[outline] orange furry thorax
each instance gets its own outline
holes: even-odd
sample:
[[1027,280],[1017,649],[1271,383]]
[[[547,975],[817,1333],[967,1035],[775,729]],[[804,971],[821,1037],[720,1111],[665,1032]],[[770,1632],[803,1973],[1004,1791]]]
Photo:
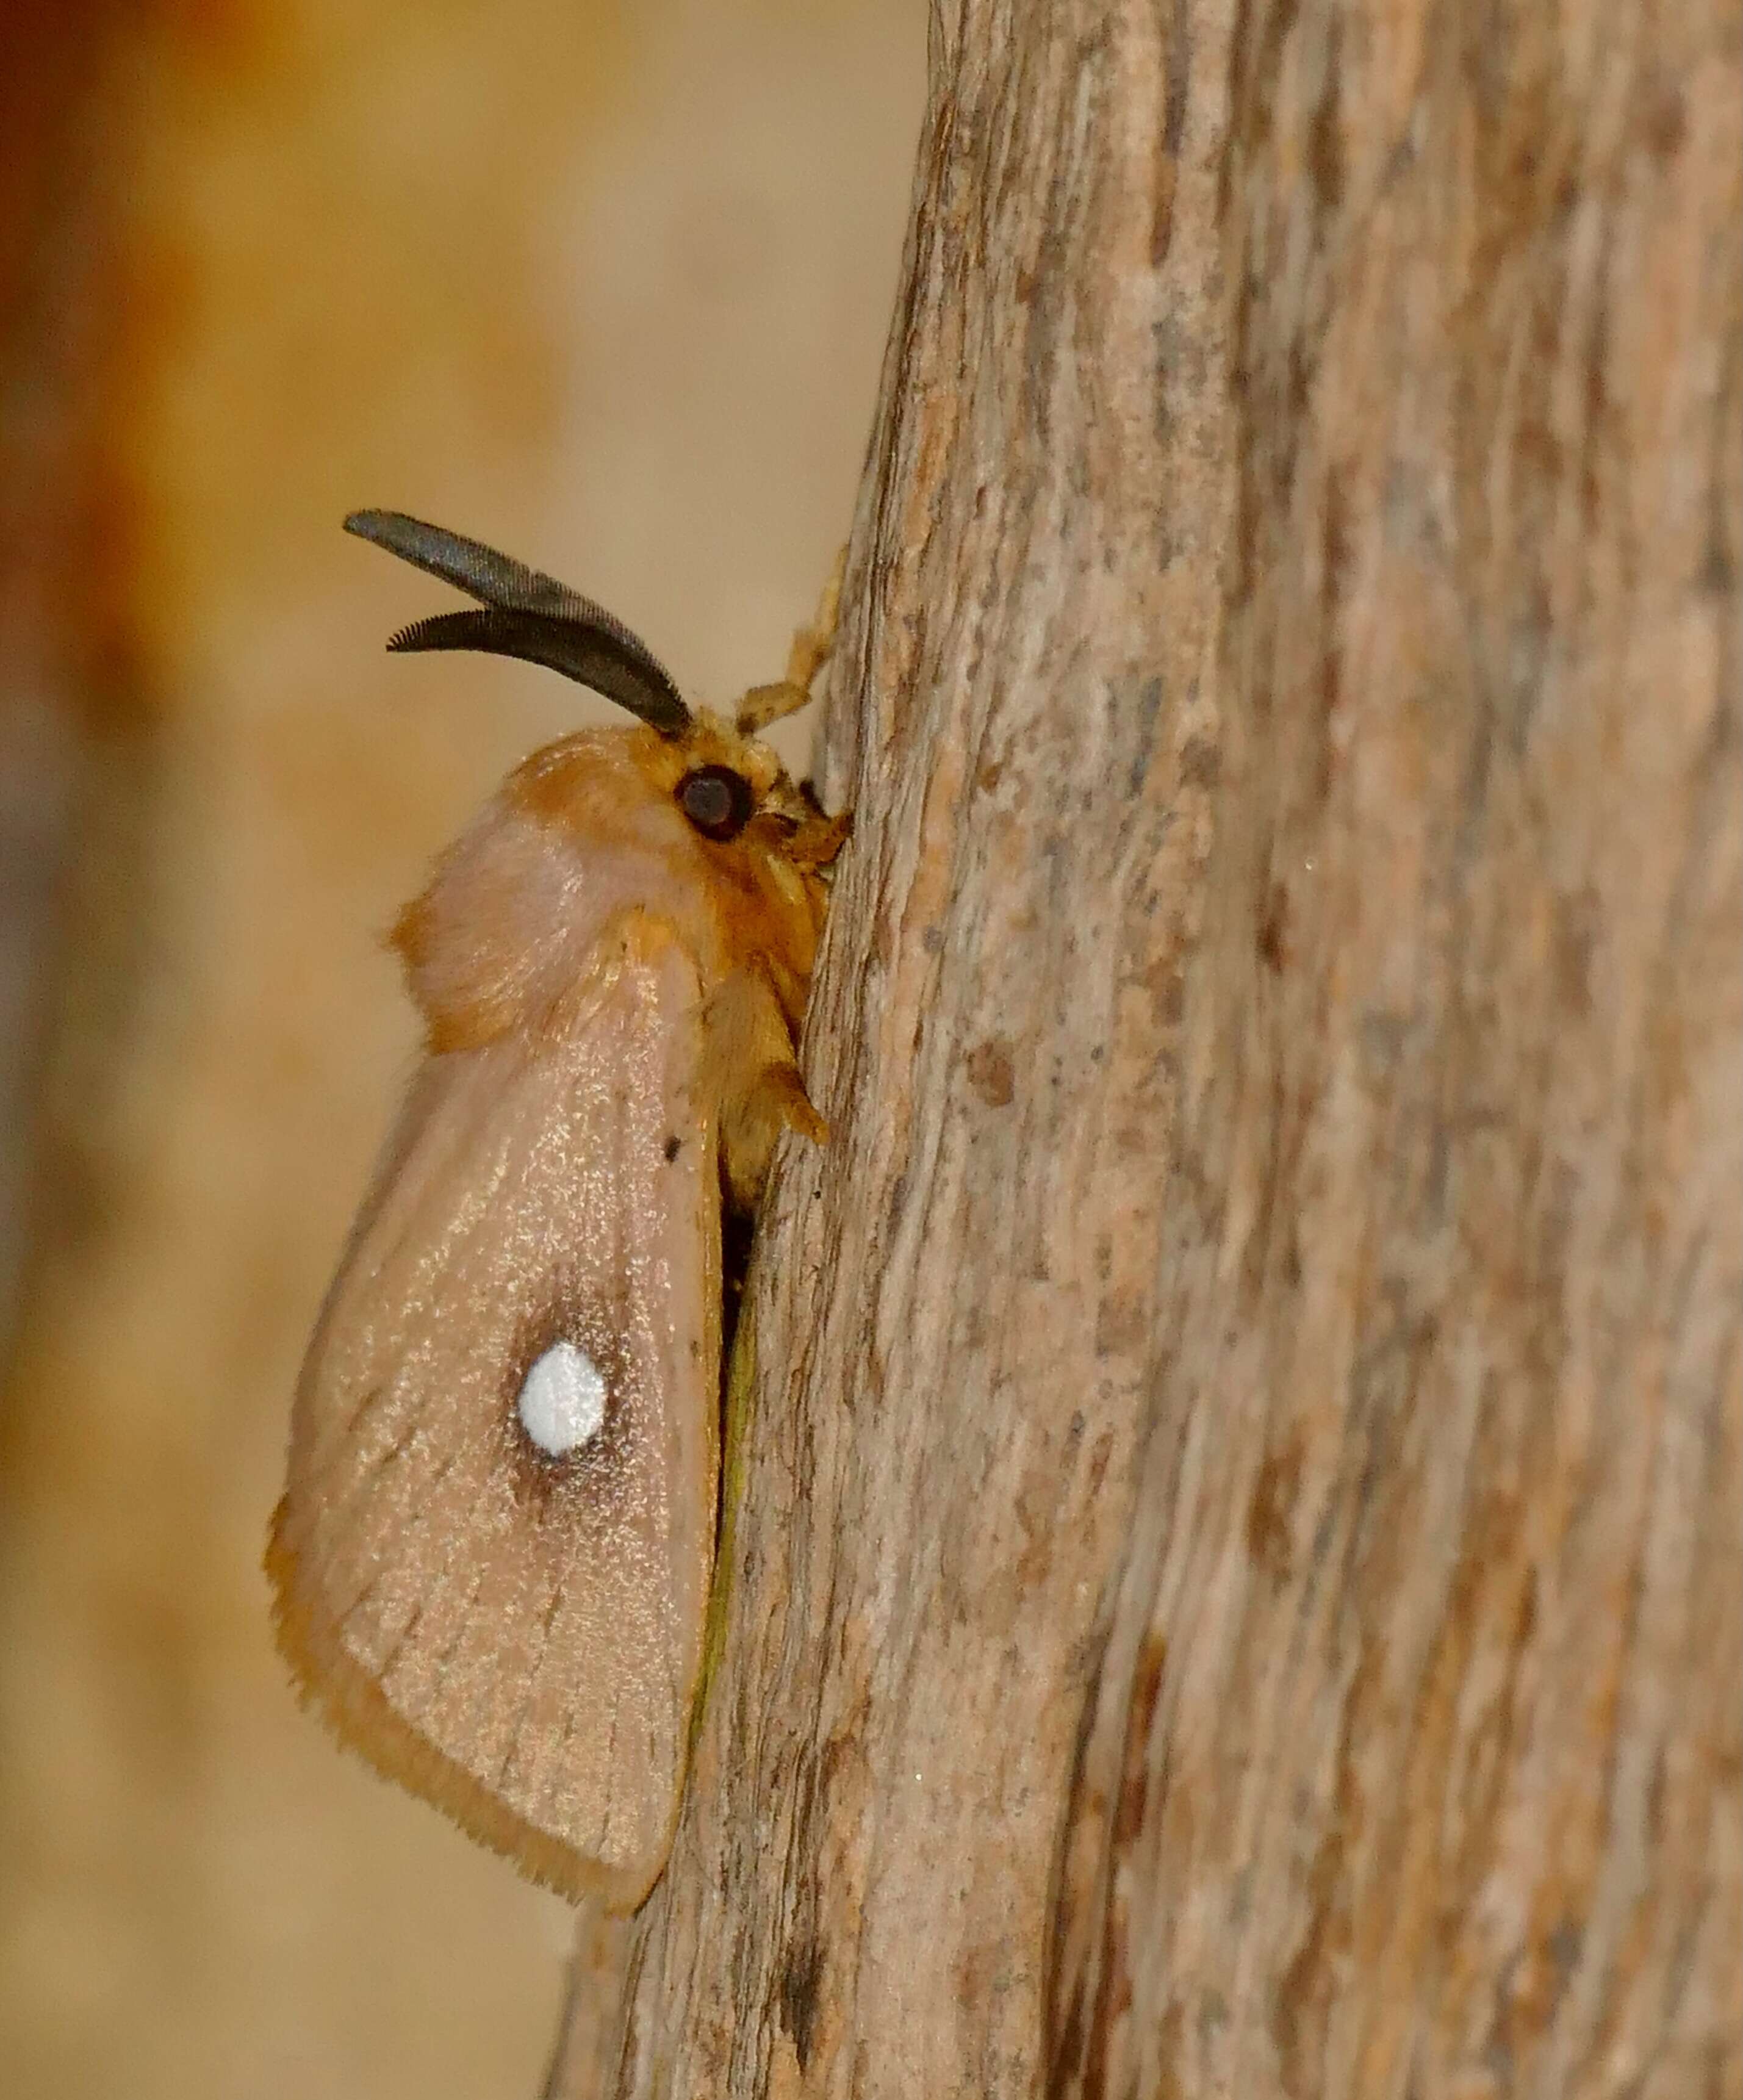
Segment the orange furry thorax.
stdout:
[[[766,747],[703,713],[687,737],[669,739],[642,726],[584,730],[539,749],[516,768],[478,818],[440,857],[426,888],[403,911],[391,934],[425,1020],[431,1050],[473,1048],[514,1027],[535,1034],[556,1023],[609,951],[608,933],[632,911],[664,926],[692,961],[704,1000],[741,969],[765,976],[790,1029],[801,1021],[827,893],[819,869],[839,844],[841,827],[820,818]],[[718,843],[699,834],[676,802],[678,784],[694,767],[729,765],[750,783],[757,811],[736,838]]]
[[[738,1207],[753,1206],[780,1130],[789,1126],[820,1140],[825,1131],[799,1079],[793,1057],[827,898],[824,870],[845,836],[845,820],[826,818],[788,778],[772,751],[700,713],[686,736],[667,739],[642,726],[586,730],[543,748],[517,767],[477,819],[441,856],[425,889],[403,912],[392,933],[434,1054],[473,1051],[514,1033],[534,1052],[555,1046],[581,1024],[618,972],[669,945],[681,952],[692,976],[699,1030],[695,1090],[697,1111],[716,1132],[726,1189]],[[754,812],[736,836],[722,841],[704,837],[682,813],[678,791],[694,769],[728,765],[750,786]]]

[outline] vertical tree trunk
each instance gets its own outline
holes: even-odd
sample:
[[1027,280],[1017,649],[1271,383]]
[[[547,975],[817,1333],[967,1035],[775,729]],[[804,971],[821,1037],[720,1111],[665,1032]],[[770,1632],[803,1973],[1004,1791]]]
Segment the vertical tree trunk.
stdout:
[[1498,0],[1480,9],[1339,0],[1066,0],[1039,9],[941,6],[907,274],[854,542],[826,780],[856,810],[810,1017],[810,1072],[831,1145],[788,1151],[765,1215],[735,1382],[750,1400],[731,1486],[730,1614],[670,1873],[633,1926],[596,1935],[552,2087],[564,2094],[1736,2095],[1743,2092],[1740,1291],[1740,78],[1729,0]]

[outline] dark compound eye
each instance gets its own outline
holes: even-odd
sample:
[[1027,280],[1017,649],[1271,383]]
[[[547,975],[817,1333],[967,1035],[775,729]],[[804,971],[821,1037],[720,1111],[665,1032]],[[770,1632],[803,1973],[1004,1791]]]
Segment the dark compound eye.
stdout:
[[682,779],[677,790],[678,800],[688,819],[706,836],[715,840],[726,841],[737,836],[753,814],[754,805],[751,788],[743,776],[726,766],[708,765],[693,770]]

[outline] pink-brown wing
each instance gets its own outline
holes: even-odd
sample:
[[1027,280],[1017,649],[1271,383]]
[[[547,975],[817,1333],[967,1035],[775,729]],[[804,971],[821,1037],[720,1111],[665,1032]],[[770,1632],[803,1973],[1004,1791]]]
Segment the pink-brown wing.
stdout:
[[[614,965],[564,1034],[429,1057],[417,1079],[323,1312],[295,1397],[288,1480],[269,1554],[285,1648],[341,1732],[375,1762],[553,1886],[638,1903],[663,1866],[676,1815],[714,1549],[717,1465],[720,1203],[712,1111],[695,1096],[700,1027],[695,972],[670,942]],[[604,1379],[603,1422],[566,1457],[549,1457],[523,1428],[517,1403],[529,1368],[562,1342]]]

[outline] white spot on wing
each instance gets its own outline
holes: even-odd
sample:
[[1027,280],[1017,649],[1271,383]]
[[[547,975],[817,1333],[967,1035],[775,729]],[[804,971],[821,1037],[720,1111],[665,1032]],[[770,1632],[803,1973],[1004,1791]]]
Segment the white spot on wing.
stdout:
[[590,1440],[603,1425],[607,1390],[604,1378],[585,1350],[567,1340],[558,1340],[536,1359],[527,1373],[516,1405],[521,1424],[535,1445],[553,1458],[566,1456]]

